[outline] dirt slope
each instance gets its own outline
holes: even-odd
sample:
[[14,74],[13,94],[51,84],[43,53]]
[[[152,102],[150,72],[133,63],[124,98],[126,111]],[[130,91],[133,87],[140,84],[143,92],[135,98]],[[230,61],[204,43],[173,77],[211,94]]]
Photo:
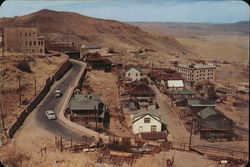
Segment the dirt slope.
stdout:
[[40,33],[44,35],[49,40],[68,40],[73,41],[77,44],[90,43],[97,43],[105,47],[109,47],[111,46],[121,48],[132,48],[136,47],[151,48],[158,50],[161,50],[168,53],[186,51],[186,48],[182,45],[174,38],[170,36],[159,37],[159,36],[148,33],[135,26],[124,23],[118,21],[101,19],[93,18],[81,15],[77,13],[67,12],[61,12],[44,9],[34,13],[18,17],[10,18],[1,18],[0,23],[3,27],[14,26],[35,26],[39,28]]

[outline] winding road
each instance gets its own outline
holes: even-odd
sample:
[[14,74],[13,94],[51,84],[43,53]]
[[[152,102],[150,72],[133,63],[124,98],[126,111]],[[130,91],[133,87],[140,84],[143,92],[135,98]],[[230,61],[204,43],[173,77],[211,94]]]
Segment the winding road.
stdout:
[[[81,64],[81,63],[74,61],[70,60],[73,66],[72,67],[59,81],[55,82],[50,91],[41,103],[35,117],[38,123],[38,125],[56,135],[65,139],[71,139],[74,141],[81,141],[83,135],[87,135],[77,130],[72,128],[64,123],[58,116],[60,111],[60,109],[64,102],[66,98],[67,93],[72,85],[75,81],[80,73],[81,69],[86,67]],[[45,112],[47,110],[54,110],[57,116],[57,120],[50,120],[46,117]],[[59,89],[64,93],[62,97],[56,98],[54,92],[57,89]]]

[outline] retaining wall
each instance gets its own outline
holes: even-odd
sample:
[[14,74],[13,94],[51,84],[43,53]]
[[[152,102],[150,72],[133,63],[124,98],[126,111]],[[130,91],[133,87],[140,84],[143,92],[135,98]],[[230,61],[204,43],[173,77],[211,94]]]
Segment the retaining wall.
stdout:
[[26,108],[19,116],[17,119],[7,131],[7,136],[8,134],[9,138],[13,138],[14,135],[19,128],[20,128],[27,117],[36,107],[42,100],[47,94],[50,90],[50,89],[54,82],[55,81],[59,80],[72,66],[71,62],[68,60],[65,61],[65,62],[61,64],[61,65],[55,73],[45,81],[44,87],[42,89],[32,100]]

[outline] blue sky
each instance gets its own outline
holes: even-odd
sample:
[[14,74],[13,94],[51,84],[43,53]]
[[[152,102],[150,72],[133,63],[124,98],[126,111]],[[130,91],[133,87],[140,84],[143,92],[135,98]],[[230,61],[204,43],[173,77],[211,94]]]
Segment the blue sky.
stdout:
[[246,2],[239,0],[212,0],[208,1],[202,0],[86,0],[88,1],[81,0],[61,1],[57,0],[47,1],[41,1],[35,0],[31,1],[17,0],[7,0],[1,5],[0,12],[0,17],[11,17],[25,15],[45,8],[60,11],[71,11],[93,17],[118,20],[125,22],[133,21],[150,22],[187,22],[210,23],[231,23],[245,20],[249,20],[249,7]]

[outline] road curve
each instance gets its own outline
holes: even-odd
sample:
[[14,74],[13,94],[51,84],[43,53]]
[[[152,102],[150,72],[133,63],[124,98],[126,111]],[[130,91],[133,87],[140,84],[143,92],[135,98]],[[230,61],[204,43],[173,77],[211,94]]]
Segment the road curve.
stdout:
[[46,129],[57,136],[61,137],[65,139],[71,139],[74,141],[81,141],[83,135],[88,135],[83,133],[66,125],[65,123],[61,121],[59,117],[56,117],[59,119],[55,120],[48,120],[45,114],[46,109],[47,110],[54,110],[57,116],[59,113],[58,107],[60,109],[59,105],[63,105],[62,104],[65,99],[65,95],[59,98],[56,98],[54,92],[57,89],[59,89],[66,94],[66,93],[71,86],[72,83],[74,83],[77,77],[81,70],[81,68],[85,68],[85,67],[75,61],[71,61],[72,65],[73,65],[71,69],[56,83],[52,86],[51,90],[44,99],[41,103],[38,110],[36,114],[36,118],[38,125],[45,129]]

